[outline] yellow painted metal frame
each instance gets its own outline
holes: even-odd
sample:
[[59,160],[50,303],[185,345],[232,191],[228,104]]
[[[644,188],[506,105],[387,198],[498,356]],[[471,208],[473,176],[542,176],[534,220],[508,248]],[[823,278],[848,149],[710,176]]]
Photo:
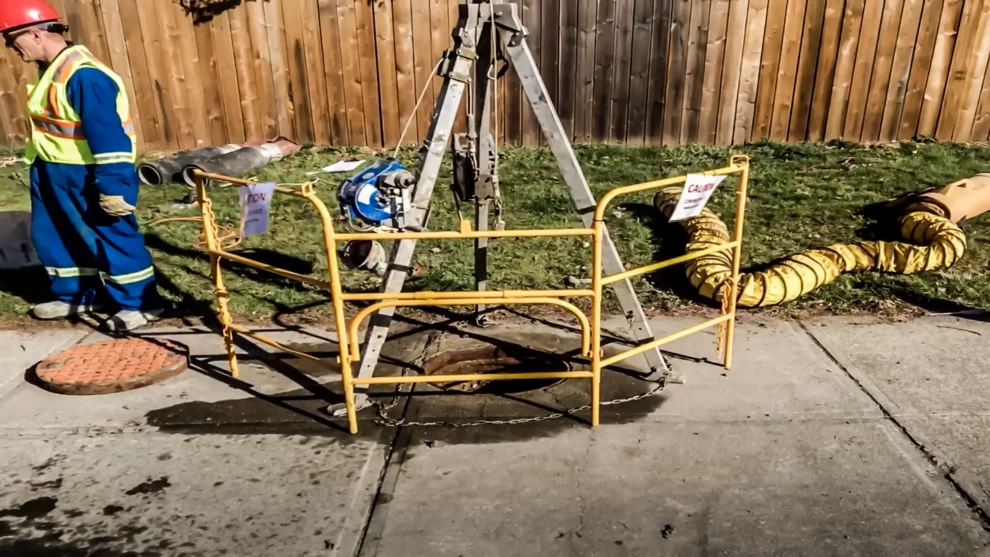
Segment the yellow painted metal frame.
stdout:
[[[238,370],[233,334],[237,333],[303,358],[319,359],[285,346],[270,338],[234,324],[228,305],[229,295],[222,277],[220,262],[225,259],[330,291],[339,345],[339,357],[350,433],[357,433],[354,385],[369,385],[449,382],[482,380],[591,379],[591,425],[599,425],[601,372],[604,368],[652,349],[714,326],[725,327],[724,367],[731,368],[743,227],[750,165],[747,156],[733,155],[727,167],[700,173],[709,176],[739,175],[735,228],[732,241],[724,245],[632,269],[612,276],[603,276],[603,246],[606,209],[616,197],[681,184],[686,181],[686,175],[612,189],[598,202],[592,227],[587,228],[474,231],[468,221],[462,221],[457,231],[369,233],[336,233],[330,211],[316,195],[311,182],[296,188],[277,186],[275,192],[309,201],[314,206],[321,221],[328,264],[328,280],[323,280],[260,263],[223,249],[218,238],[217,225],[206,185],[211,180],[242,186],[255,182],[196,171],[194,175],[201,208],[206,249],[211,259],[211,274],[218,303],[217,309],[232,375],[237,378]],[[591,361],[591,370],[579,371],[355,378],[351,366],[359,360],[359,326],[368,316],[385,307],[454,306],[496,305],[500,304],[553,305],[567,310],[577,318],[581,327],[582,355]],[[575,237],[591,237],[593,249],[592,289],[523,291],[515,290],[475,292],[347,293],[342,291],[336,244],[352,240],[453,239],[548,237]],[[734,253],[728,296],[719,317],[667,335],[605,358],[601,344],[603,289],[610,284],[728,250]],[[592,314],[590,319],[576,306],[564,298],[591,297]],[[374,302],[361,310],[348,322],[345,317],[344,302]]]

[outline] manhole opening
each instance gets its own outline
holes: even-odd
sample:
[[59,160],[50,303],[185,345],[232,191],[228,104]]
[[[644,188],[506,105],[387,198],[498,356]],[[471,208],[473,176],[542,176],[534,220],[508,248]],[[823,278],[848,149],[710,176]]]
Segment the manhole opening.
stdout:
[[[574,367],[561,357],[526,349],[513,350],[492,346],[477,348],[445,351],[429,359],[424,365],[424,375],[442,375],[571,371]],[[564,381],[564,379],[535,379],[526,380],[471,381],[465,382],[429,383],[434,387],[448,391],[484,394],[517,394],[548,389]]]

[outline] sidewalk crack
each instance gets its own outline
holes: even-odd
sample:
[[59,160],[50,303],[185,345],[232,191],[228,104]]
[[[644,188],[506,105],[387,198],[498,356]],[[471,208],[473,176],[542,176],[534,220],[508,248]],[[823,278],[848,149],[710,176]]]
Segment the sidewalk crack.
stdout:
[[908,426],[893,412],[884,405],[874,387],[867,384],[868,380],[855,373],[842,363],[838,359],[814,334],[802,321],[798,320],[797,324],[807,335],[812,342],[840,369],[844,372],[875,405],[883,415],[886,420],[895,426],[941,475],[944,479],[963,500],[972,512],[976,515],[983,530],[990,532],[990,515],[977,501],[959,482],[954,476],[956,468],[945,462],[915,434],[911,432]]

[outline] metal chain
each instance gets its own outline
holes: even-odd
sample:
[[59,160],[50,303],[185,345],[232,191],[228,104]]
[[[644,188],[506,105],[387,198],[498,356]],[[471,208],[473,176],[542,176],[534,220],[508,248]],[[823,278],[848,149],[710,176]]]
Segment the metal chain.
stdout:
[[[484,420],[462,423],[456,423],[441,421],[430,421],[426,422],[401,419],[396,420],[387,416],[386,412],[398,404],[399,397],[395,396],[389,403],[383,404],[374,403],[378,417],[374,422],[378,425],[389,427],[417,426],[421,427],[440,426],[455,428],[471,427],[489,425],[516,425],[541,422],[575,415],[580,412],[590,409],[592,405],[587,405],[543,416],[502,420]],[[635,396],[602,402],[600,406],[610,406],[628,403],[651,397],[661,392],[665,387],[665,379],[657,382],[652,390]]]

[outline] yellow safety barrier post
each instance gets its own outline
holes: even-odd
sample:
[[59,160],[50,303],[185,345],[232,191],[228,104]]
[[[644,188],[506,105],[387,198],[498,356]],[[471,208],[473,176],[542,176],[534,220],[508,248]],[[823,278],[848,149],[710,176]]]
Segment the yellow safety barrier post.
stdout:
[[[739,175],[734,236],[731,241],[722,245],[651,264],[606,277],[602,276],[601,249],[596,245],[593,263],[593,286],[595,297],[599,302],[594,309],[592,321],[593,341],[597,343],[593,348],[596,356],[602,358],[600,343],[601,335],[601,309],[602,287],[617,281],[654,272],[658,270],[731,249],[733,262],[731,274],[728,278],[729,290],[723,299],[722,311],[719,317],[670,334],[593,363],[593,371],[598,382],[602,369],[652,349],[675,341],[708,328],[725,324],[725,346],[723,362],[726,369],[731,368],[734,339],[734,331],[743,233],[749,174],[749,158],[743,155],[733,155],[727,167],[700,173],[707,176]],[[611,201],[618,196],[683,184],[687,179],[686,175],[640,184],[615,188],[607,193],[598,203],[595,215],[596,236],[600,236],[604,229],[604,214]],[[592,424],[597,424],[597,416],[593,415]]]
[[[727,244],[603,277],[604,214],[610,202],[618,196],[684,183],[688,177],[683,176],[617,188],[608,192],[597,205],[593,227],[583,228],[474,231],[468,221],[462,221],[457,231],[337,233],[326,205],[315,195],[312,184],[304,184],[298,189],[277,186],[275,192],[306,200],[312,204],[320,217],[328,263],[328,281],[322,280],[260,263],[227,251],[220,243],[207,185],[209,180],[243,186],[255,182],[195,171],[194,176],[201,207],[206,248],[211,258],[211,275],[217,300],[217,313],[221,324],[232,376],[239,375],[233,335],[237,333],[303,358],[320,359],[291,349],[274,340],[234,324],[229,308],[229,294],[223,282],[220,261],[225,259],[330,291],[339,348],[339,357],[350,433],[358,432],[354,390],[354,384],[374,385],[477,381],[548,379],[589,379],[591,383],[591,425],[599,424],[601,374],[604,368],[654,348],[716,325],[725,325],[724,366],[730,368],[743,227],[749,171],[749,158],[737,154],[726,168],[701,173],[710,176],[739,174],[734,239]],[[385,307],[500,305],[554,305],[576,316],[581,328],[582,355],[591,361],[591,371],[566,371],[355,378],[351,366],[359,360],[359,327],[368,316]],[[513,290],[492,291],[389,293],[345,293],[342,289],[336,243],[355,240],[448,239],[464,240],[504,238],[570,237],[591,237],[593,246],[592,285],[591,290],[565,289],[531,291]],[[603,292],[604,287],[624,279],[640,276],[729,249],[733,251],[732,274],[720,317],[642,344],[605,359],[601,344]],[[347,322],[344,305],[347,301],[373,302]],[[590,321],[579,308],[564,299],[577,297],[591,298],[592,314]]]

